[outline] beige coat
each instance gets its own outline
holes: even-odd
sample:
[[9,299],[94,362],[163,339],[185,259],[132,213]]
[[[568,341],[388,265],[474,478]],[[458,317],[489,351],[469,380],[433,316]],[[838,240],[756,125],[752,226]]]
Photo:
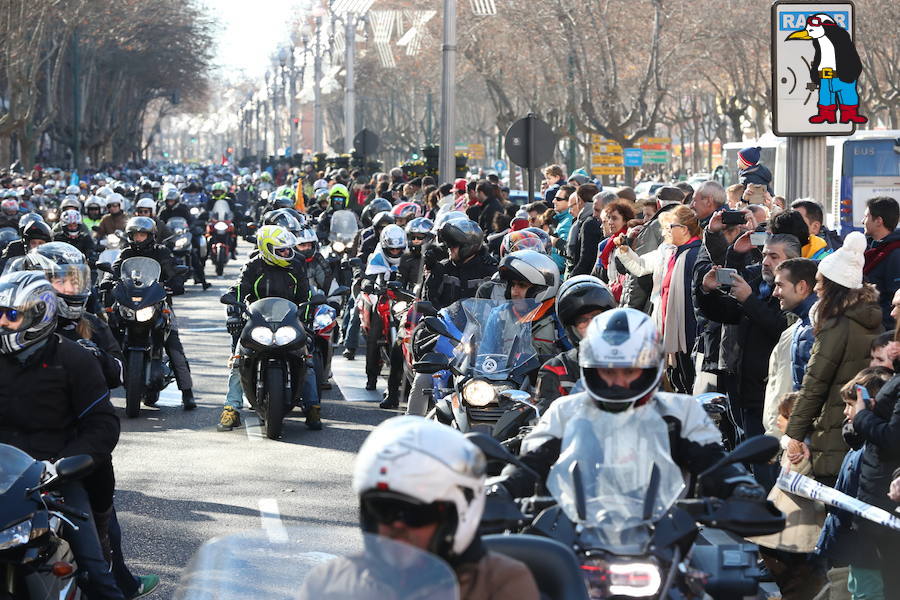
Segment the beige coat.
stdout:
[[540,594],[535,580],[527,566],[522,562],[496,552],[489,552],[477,563],[464,564],[456,569],[460,587],[460,598],[467,600],[539,600]]

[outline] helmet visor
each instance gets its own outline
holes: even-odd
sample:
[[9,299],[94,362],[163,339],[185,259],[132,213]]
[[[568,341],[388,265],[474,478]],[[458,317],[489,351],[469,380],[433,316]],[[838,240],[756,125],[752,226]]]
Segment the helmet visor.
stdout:
[[47,278],[51,283],[58,294],[65,296],[86,296],[90,293],[91,285],[91,277],[90,266],[83,264],[79,264],[57,265],[55,264],[50,267],[45,267],[44,271]]
[[603,342],[587,338],[580,343],[579,354],[579,366],[587,368],[628,368],[649,369],[658,367],[662,358],[662,353],[659,345],[654,339],[627,340],[617,343],[604,340]]

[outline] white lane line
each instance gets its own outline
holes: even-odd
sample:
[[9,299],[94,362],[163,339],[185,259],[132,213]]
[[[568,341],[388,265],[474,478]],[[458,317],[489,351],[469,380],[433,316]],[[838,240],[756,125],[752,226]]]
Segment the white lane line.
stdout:
[[260,421],[258,417],[252,412],[244,419],[244,426],[247,437],[250,442],[257,442],[262,441],[263,437],[262,437]]
[[215,332],[219,332],[226,333],[225,327],[221,326],[216,327],[189,328],[183,328],[179,329],[179,333],[192,333]]
[[260,498],[258,502],[262,528],[265,530],[270,542],[277,543],[283,543],[288,541],[288,535],[285,527],[282,523],[277,500],[273,498]]
[[177,387],[177,383],[173,381],[164,389],[160,392],[158,401],[156,406],[161,407],[178,407],[182,406],[182,398],[180,390]]

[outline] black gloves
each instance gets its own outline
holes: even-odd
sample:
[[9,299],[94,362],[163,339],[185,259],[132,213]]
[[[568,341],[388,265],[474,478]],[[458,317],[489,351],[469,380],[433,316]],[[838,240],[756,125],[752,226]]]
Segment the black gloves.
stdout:
[[99,358],[104,352],[92,341],[87,339],[82,338],[77,340],[77,343],[84,348],[92,353],[95,357]]
[[423,265],[430,270],[433,270],[443,259],[447,258],[446,252],[439,246],[435,244],[430,244],[423,252]]
[[731,493],[730,498],[757,501],[765,500],[767,496],[765,489],[757,483],[744,482],[735,486]]

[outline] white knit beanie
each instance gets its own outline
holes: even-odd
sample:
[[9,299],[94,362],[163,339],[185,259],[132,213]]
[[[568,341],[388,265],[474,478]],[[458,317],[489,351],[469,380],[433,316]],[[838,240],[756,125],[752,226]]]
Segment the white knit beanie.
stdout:
[[862,233],[854,231],[847,235],[841,248],[821,260],[818,267],[818,272],[831,281],[850,289],[860,289],[863,284],[864,253],[867,247],[866,238]]

